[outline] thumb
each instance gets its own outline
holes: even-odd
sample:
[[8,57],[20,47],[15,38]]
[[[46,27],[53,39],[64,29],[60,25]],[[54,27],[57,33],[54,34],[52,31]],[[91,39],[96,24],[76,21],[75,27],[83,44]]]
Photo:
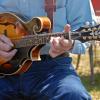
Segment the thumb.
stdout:
[[66,24],[64,28],[64,32],[70,32],[71,28],[72,27],[68,24]]

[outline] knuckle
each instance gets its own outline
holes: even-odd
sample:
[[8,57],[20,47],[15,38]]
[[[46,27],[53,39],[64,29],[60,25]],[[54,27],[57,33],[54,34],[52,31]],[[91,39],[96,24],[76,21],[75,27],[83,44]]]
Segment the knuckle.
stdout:
[[2,50],[6,51],[10,51],[11,49],[11,47],[7,46]]
[[12,47],[8,45],[6,45],[5,50],[6,51],[12,50],[11,49]]
[[11,46],[6,44],[6,43],[1,42],[0,45],[0,50],[4,51],[8,51],[11,50],[12,47]]

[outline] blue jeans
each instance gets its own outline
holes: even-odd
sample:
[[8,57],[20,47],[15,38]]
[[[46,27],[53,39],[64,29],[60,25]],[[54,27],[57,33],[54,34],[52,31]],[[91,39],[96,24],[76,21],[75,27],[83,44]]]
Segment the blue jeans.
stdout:
[[90,96],[84,87],[81,82],[72,65],[71,66],[72,58],[68,57],[61,57],[59,58],[50,59],[48,58],[44,59],[41,61],[34,61],[32,65],[29,70],[25,73],[21,75],[10,76],[2,77],[0,79],[0,100],[91,100],[91,98]]

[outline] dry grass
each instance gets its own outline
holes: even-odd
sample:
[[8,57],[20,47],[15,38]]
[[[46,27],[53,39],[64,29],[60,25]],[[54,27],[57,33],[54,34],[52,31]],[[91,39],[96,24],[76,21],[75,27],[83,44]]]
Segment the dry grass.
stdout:
[[[96,48],[96,52],[95,50],[95,46],[94,49],[93,48],[95,56],[93,57],[94,59],[94,75],[95,73],[94,78],[95,78],[94,82],[96,83],[92,84],[91,85],[90,78],[90,70],[89,57],[88,50],[87,53],[85,55],[81,55],[81,57],[78,70],[77,71],[79,75],[82,80],[83,83],[89,92],[93,99],[94,100],[100,100],[100,51],[99,53],[100,49],[99,44]],[[73,64],[76,66],[77,59],[77,55],[71,55],[74,59],[73,60]]]

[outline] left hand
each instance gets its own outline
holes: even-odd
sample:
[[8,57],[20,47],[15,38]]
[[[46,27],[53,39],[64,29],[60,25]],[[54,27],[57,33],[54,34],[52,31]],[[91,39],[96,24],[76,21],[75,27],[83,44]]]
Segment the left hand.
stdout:
[[[50,43],[51,45],[49,52],[50,56],[54,58],[54,57],[58,56],[63,53],[71,49],[73,45],[73,40],[64,39],[64,37],[51,37]],[[71,29],[69,24],[67,24],[64,29],[64,32],[67,32],[65,33],[70,32],[70,28]]]

